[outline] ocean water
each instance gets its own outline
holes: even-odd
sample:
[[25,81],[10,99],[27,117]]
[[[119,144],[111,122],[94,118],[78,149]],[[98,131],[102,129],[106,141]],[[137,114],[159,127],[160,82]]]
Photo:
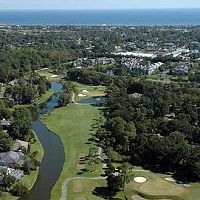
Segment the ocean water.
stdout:
[[40,11],[36,10],[24,11],[20,10],[16,11],[12,10],[7,11],[3,10],[0,10],[0,24],[13,24],[36,25],[38,24],[43,25],[100,25],[104,24],[111,25],[200,25],[200,8],[193,9],[149,9],[127,10],[50,10]]

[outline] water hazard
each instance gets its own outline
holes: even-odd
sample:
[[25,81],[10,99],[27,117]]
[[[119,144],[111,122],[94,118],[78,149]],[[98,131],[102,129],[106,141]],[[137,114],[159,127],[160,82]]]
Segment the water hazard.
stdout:
[[[33,129],[37,135],[43,147],[44,151],[44,156],[41,162],[37,179],[33,187],[29,193],[27,197],[24,197],[20,199],[23,200],[49,200],[50,198],[51,192],[54,185],[58,179],[62,170],[65,159],[64,150],[62,143],[59,137],[52,132],[38,119],[39,120],[33,121]],[[52,97],[47,103],[46,105],[39,109],[39,113],[44,113],[49,111],[50,112],[56,108],[58,104],[58,98],[56,94],[57,93],[62,91],[62,85],[54,82],[51,85],[53,92],[54,90],[54,94]]]

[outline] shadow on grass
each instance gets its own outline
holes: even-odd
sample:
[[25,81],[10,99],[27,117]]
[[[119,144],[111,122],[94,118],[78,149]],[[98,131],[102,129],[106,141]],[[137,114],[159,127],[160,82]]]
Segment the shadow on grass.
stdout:
[[82,175],[90,170],[83,168],[85,169],[81,169],[78,173],[77,171],[77,175]]
[[108,187],[96,187],[93,192],[93,195],[97,196],[104,199],[115,199],[113,198],[116,194],[117,193],[110,191],[112,190],[108,189]]

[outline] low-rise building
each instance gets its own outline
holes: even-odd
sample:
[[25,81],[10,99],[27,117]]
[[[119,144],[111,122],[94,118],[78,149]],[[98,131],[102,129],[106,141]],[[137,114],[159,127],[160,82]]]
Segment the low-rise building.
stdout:
[[25,150],[29,149],[28,148],[28,142],[27,142],[20,140],[16,140],[11,149],[13,150],[11,151]]
[[4,152],[0,153],[0,165],[3,166],[11,166],[17,164],[21,166],[27,161],[31,159],[30,158],[22,153],[23,152],[18,152],[11,151],[7,152]]
[[0,166],[0,183],[3,183],[5,174],[10,176],[14,178],[16,178],[14,179],[18,181],[24,176],[24,172],[22,170],[10,168],[6,167]]

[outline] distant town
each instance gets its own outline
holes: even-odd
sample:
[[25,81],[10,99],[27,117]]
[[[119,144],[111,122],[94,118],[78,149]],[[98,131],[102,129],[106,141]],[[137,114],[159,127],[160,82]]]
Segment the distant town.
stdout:
[[8,25],[0,24],[0,197],[9,200],[14,200],[21,197],[42,200],[74,199],[78,200],[123,199],[162,199],[199,200],[200,162],[200,115],[200,26],[48,26]]

